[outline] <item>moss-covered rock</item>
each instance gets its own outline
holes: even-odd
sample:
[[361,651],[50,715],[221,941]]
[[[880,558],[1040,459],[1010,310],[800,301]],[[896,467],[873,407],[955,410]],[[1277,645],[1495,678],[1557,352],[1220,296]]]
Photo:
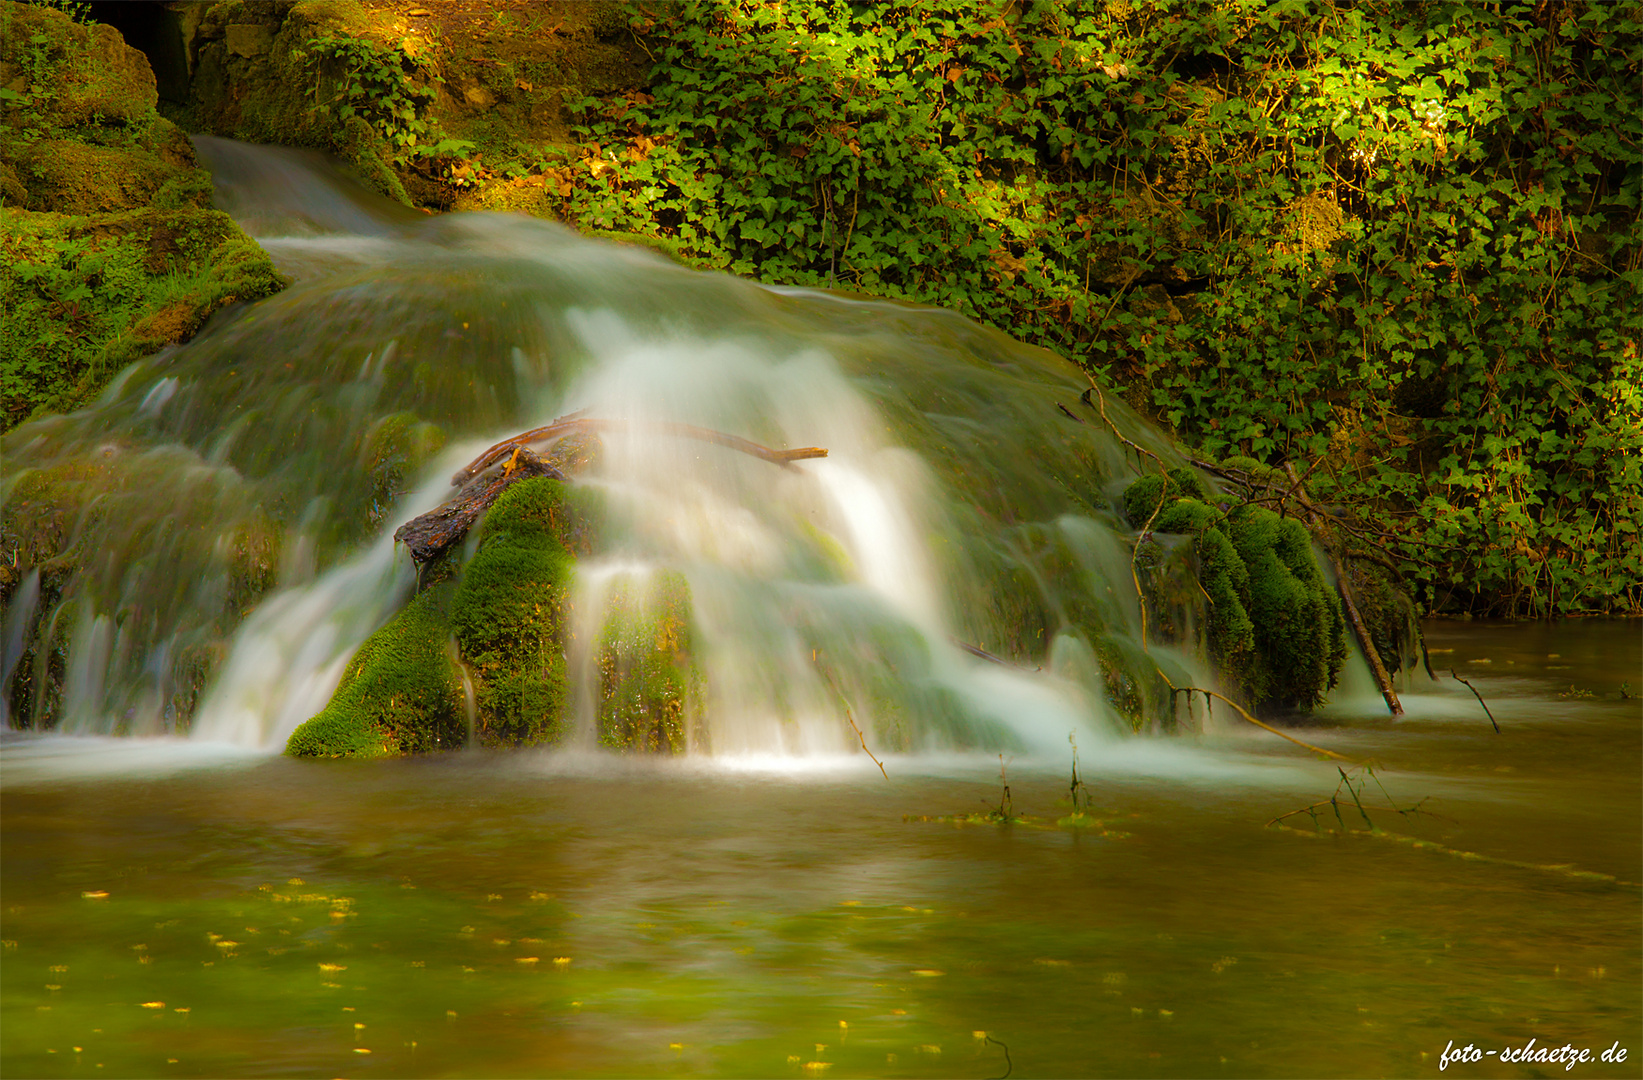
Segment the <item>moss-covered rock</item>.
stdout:
[[161,348],[191,338],[212,314],[233,302],[266,296],[284,286],[264,251],[220,211],[198,209],[167,211],[144,209],[96,216],[0,211],[0,302],[7,314],[0,332],[0,395],[4,401],[4,426],[8,429],[37,411],[67,411],[88,402],[122,367]]
[[1255,704],[1307,709],[1320,705],[1336,680],[1346,655],[1345,624],[1339,601],[1325,581],[1314,556],[1310,535],[1300,522],[1247,503],[1228,515],[1229,535],[1248,572],[1248,610],[1256,645],[1252,662],[1236,673]]
[[452,626],[475,681],[478,706],[477,740],[484,745],[524,745],[558,741],[569,731],[566,692],[566,611],[575,554],[589,549],[598,511],[591,492],[550,479],[537,478],[512,485],[489,510],[479,527],[479,549],[464,568],[452,611]]
[[448,581],[420,593],[386,625],[370,637],[350,661],[344,679],[324,710],[298,727],[287,742],[286,753],[298,757],[380,757],[461,747],[467,738],[462,674],[450,647],[449,610],[457,587]]
[[700,742],[702,675],[693,658],[689,583],[677,572],[663,572],[647,578],[626,578],[613,584],[606,595],[606,620],[595,648],[598,683],[597,729],[600,745],[620,750],[679,754]]
[[0,0],[0,133],[0,309],[0,431],[39,411],[66,411],[89,401],[126,363],[193,335],[211,314],[233,301],[260,299],[284,286],[265,253],[225,215],[210,209],[210,179],[196,164],[191,144],[179,129],[156,113],[155,80],[142,53],[128,47],[110,26],[82,26],[59,11]]
[[[450,554],[424,568],[424,589],[351,658],[346,675],[325,710],[300,726],[288,742],[287,753],[297,756],[378,757],[455,748],[469,739],[463,680],[465,664],[475,693],[474,741],[485,746],[533,745],[558,741],[568,732],[565,657],[567,603],[576,556],[590,551],[600,509],[592,492],[540,477],[514,484],[492,505],[478,527],[479,547],[459,570]],[[415,422],[405,421],[400,434],[415,433]]]
[[1336,680],[1346,655],[1344,619],[1338,599],[1320,571],[1309,534],[1301,523],[1254,504],[1241,504],[1225,512],[1210,503],[1202,481],[1178,468],[1165,476],[1150,474],[1132,483],[1123,495],[1127,515],[1138,529],[1150,521],[1154,531],[1192,535],[1198,561],[1198,579],[1208,600],[1208,645],[1219,667],[1256,707],[1310,709],[1320,704]]

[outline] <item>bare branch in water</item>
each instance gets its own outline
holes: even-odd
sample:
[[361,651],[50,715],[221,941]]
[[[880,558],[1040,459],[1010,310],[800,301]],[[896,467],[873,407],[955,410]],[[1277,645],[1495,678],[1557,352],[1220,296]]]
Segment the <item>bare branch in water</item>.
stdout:
[[1471,682],[1460,676],[1455,670],[1451,668],[1451,675],[1466,686],[1474,693],[1492,724],[1496,733],[1500,733],[1499,726],[1482,696]]

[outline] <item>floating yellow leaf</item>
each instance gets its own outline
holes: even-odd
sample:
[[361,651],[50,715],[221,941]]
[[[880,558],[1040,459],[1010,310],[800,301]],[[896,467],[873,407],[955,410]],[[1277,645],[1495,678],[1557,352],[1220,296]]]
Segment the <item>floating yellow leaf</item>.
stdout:
[[831,1067],[831,1063],[817,1060],[803,1063],[803,1067],[806,1071],[813,1072],[821,1072]]
[[109,895],[108,891],[99,890],[91,891],[82,892],[82,898],[88,899],[99,900],[107,899]]
[[538,957],[533,956],[529,957],[524,957],[516,958],[515,963],[523,965],[533,965],[540,961]]
[[936,969],[913,969],[912,974],[923,977],[936,977],[943,976],[946,972]]
[[241,944],[235,941],[224,939],[215,941],[217,948],[226,950],[233,949]]
[[365,1048],[359,1048],[354,1048],[354,1052],[358,1054],[369,1054],[373,1051]]
[[165,1007],[165,1003],[161,1001],[152,1001],[148,1002],[140,1003],[140,1007],[147,1009],[162,1009]]
[[319,963],[318,966],[321,971],[328,972],[334,972],[346,970],[346,965],[341,965],[329,963]]
[[288,885],[300,886],[307,883],[303,879],[294,877],[288,880]]
[[572,958],[568,957],[553,957],[553,963],[557,965],[567,965],[572,962]]
[[174,1009],[174,1012],[182,1014],[187,1014],[191,1012],[191,1009],[188,1007],[178,1007]]
[[972,1032],[972,1036],[978,1040],[985,1040],[987,1037],[987,1031],[977,1030]]
[[941,1051],[940,1045],[927,1044],[916,1047],[918,1052],[934,1055],[939,1055]]

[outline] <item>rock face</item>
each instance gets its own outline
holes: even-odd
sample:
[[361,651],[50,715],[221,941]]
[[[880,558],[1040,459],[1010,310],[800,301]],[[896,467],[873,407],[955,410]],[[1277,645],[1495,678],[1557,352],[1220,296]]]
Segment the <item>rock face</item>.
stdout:
[[[326,709],[299,727],[288,740],[287,754],[313,757],[378,757],[455,748],[470,741],[486,748],[560,743],[571,734],[572,714],[567,667],[571,586],[577,557],[593,550],[603,510],[589,489],[548,478],[533,478],[513,484],[489,509],[479,527],[479,549],[461,568],[446,555],[424,569],[432,583],[359,649]],[[595,645],[597,738],[603,746],[627,751],[680,753],[699,743],[701,679],[692,657],[690,593],[681,574],[662,573],[645,580],[619,580],[604,595],[606,618]],[[470,721],[465,674],[474,695]]]
[[258,299],[284,286],[265,253],[224,214],[210,209],[210,178],[195,163],[192,146],[180,130],[157,114],[155,80],[144,56],[108,26],[84,26],[50,9],[0,1],[0,306],[7,312],[0,338],[0,429],[9,429],[35,411],[65,411],[88,401],[124,364],[193,335],[211,314],[234,301]]

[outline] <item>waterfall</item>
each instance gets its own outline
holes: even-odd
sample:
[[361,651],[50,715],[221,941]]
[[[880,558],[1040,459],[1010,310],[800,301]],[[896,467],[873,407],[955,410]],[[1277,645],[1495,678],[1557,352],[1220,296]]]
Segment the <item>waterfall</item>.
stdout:
[[[220,199],[296,280],[287,292],[219,318],[191,343],[133,364],[90,409],[26,424],[6,437],[0,496],[15,505],[60,507],[66,557],[28,572],[3,621],[8,720],[67,733],[164,734],[273,749],[327,701],[353,651],[401,605],[414,587],[409,557],[390,540],[395,526],[449,497],[448,476],[491,442],[571,412],[618,422],[575,483],[597,486],[615,511],[608,539],[579,565],[571,669],[583,737],[592,708],[586,650],[609,581],[667,569],[688,581],[703,681],[702,745],[717,754],[968,748],[1054,753],[1074,731],[1087,746],[1135,726],[1134,705],[1115,700],[1115,685],[1145,681],[1137,600],[1117,497],[1139,465],[1083,395],[1090,385],[1073,365],[950,312],[686,270],[644,250],[588,240],[554,224],[508,214],[413,215],[356,189],[311,155],[200,139]],[[675,433],[683,423],[778,447],[825,446],[828,456],[783,467]],[[1109,397],[1105,413],[1131,441],[1177,464],[1167,439]],[[1201,683],[1213,677],[1186,642],[1150,650]],[[16,699],[24,668],[30,701]]]

